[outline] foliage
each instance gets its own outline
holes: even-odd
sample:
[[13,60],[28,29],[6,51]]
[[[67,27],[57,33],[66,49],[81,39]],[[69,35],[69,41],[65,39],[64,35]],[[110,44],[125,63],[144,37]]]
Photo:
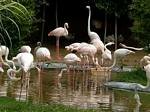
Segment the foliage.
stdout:
[[100,9],[102,9],[106,11],[106,13],[110,14],[114,14],[117,13],[117,16],[126,15],[128,13],[129,9],[129,5],[131,4],[131,0],[96,0],[96,6]]
[[134,82],[139,83],[145,85],[147,80],[146,77],[145,72],[139,68],[140,69],[138,69],[134,71],[129,72],[125,72],[117,73],[113,78],[113,80],[117,81],[126,82],[132,82],[136,83]]
[[30,102],[26,103],[28,102],[23,102],[15,101],[14,99],[6,97],[0,97],[0,112],[96,112],[100,111],[97,109],[98,110],[94,109],[96,110],[92,109],[79,109],[68,106],[66,106],[59,104],[33,104]]
[[2,40],[0,41],[2,41],[6,44],[9,44],[7,43],[8,39],[10,42],[10,46],[12,46],[12,42],[11,41],[12,39],[16,39],[21,37],[20,34],[20,28],[19,24],[20,25],[23,23],[30,23],[31,16],[30,15],[26,8],[21,4],[17,2],[10,0],[2,0],[4,1],[0,1],[0,35]]
[[150,1],[148,0],[133,0],[133,2],[131,6],[130,7],[131,11],[130,15],[133,20],[134,20],[133,27],[131,27],[131,29],[133,33],[133,37],[139,41],[139,43],[143,45],[144,46],[148,45],[150,42],[149,38],[150,36],[150,18],[149,20],[150,16]]

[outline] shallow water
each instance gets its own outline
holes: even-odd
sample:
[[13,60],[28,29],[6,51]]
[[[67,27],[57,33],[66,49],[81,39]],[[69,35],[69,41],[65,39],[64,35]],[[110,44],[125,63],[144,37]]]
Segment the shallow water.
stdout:
[[[141,106],[137,105],[137,104],[134,98],[134,92],[132,91],[110,89],[104,86],[104,82],[111,80],[111,72],[94,72],[94,73],[88,70],[86,71],[82,70],[70,71],[65,71],[61,79],[58,78],[58,74],[61,70],[60,68],[54,69],[50,68],[52,69],[44,69],[39,76],[37,72],[35,69],[31,70],[30,75],[30,80],[28,92],[24,85],[21,91],[21,81],[15,81],[13,82],[9,80],[6,74],[7,73],[1,73],[0,76],[0,96],[7,96],[15,98],[17,100],[27,101],[29,100],[33,102],[34,103],[48,103],[46,104],[55,103],[60,103],[66,105],[74,106],[80,108],[95,108],[103,111],[103,112],[107,111],[114,112],[149,112],[150,110],[150,94],[148,93],[139,93],[141,100],[142,104]],[[144,55],[141,53],[134,58],[133,59],[134,55],[125,58],[124,61],[125,64],[130,66],[133,65],[138,66],[138,63],[139,59]],[[66,52],[65,53],[64,51],[62,56],[64,56]],[[21,72],[20,74],[17,75],[21,75]]]
[[72,71],[68,72],[64,72],[62,77],[59,81],[58,76],[58,74],[60,70],[56,69],[47,69],[43,71],[42,71],[40,75],[40,81],[36,70],[32,70],[31,72],[30,83],[29,91],[27,94],[25,88],[22,89],[21,97],[20,94],[21,89],[21,85],[20,81],[13,82],[7,79],[7,77],[5,73],[4,74],[0,74],[0,96],[7,96],[12,97],[18,100],[20,95],[20,99],[20,100],[25,101],[29,100],[34,102],[32,103],[48,103],[46,104],[55,103],[60,103],[66,105],[74,106],[80,108],[93,108],[100,109],[104,111],[125,112],[133,112],[134,109],[140,109],[140,111],[146,112],[150,111],[150,94],[148,93],[139,93],[141,99],[142,105],[138,107],[134,98],[134,92],[130,91],[123,90],[109,89],[103,85],[106,80],[106,77],[101,76],[105,74],[91,74],[91,72],[87,71],[78,71],[74,72]]

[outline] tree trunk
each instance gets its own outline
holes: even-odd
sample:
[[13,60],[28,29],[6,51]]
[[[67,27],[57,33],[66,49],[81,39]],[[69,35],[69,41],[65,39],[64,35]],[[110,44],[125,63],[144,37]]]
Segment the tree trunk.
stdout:
[[104,45],[106,43],[106,39],[107,31],[107,13],[105,13],[105,25],[104,38]]
[[117,43],[118,45],[117,40],[117,13],[115,13],[115,51],[117,48]]
[[43,44],[44,36],[45,24],[45,13],[46,5],[46,1],[44,0],[43,1],[42,5],[43,3],[43,9],[42,22],[42,26],[41,39],[41,44]]
[[56,29],[58,26],[58,5],[57,0],[56,1],[56,6],[55,13],[56,25]]

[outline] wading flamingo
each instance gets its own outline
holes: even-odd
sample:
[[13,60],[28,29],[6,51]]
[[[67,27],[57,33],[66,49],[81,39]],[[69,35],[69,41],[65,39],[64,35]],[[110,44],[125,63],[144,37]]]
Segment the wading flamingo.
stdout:
[[90,26],[91,14],[91,10],[90,6],[86,6],[86,7],[89,11],[88,22],[88,35],[90,38],[91,42],[90,43],[94,45],[97,49],[99,51],[102,53],[104,52],[104,48],[105,48],[104,44],[101,40],[98,34],[97,33],[90,30]]
[[[40,73],[40,69],[33,64],[34,58],[32,54],[30,53],[25,52],[17,54],[17,56],[15,57],[13,57],[13,61],[16,60],[17,60],[19,68],[18,70],[13,69],[9,69],[7,70],[7,74],[9,77],[9,78],[13,80],[14,79],[18,79],[14,77],[16,76],[15,74],[20,72],[22,69],[23,73],[21,76],[21,88],[20,95],[21,96],[23,84],[25,83],[25,86],[28,94],[29,85],[30,73],[30,69],[34,67],[37,68],[38,72],[39,73]],[[20,101],[20,96],[19,98]]]
[[60,56],[59,51],[59,41],[60,37],[64,37],[68,36],[68,30],[67,29],[69,28],[68,23],[64,23],[64,27],[59,27],[53,30],[48,33],[48,36],[55,36],[56,38],[56,52],[58,60],[60,58],[59,54]]
[[109,43],[105,44],[105,49],[103,53],[102,54],[102,65],[105,59],[106,62],[106,60],[111,61],[112,59],[112,55],[111,51],[106,47],[114,44],[114,42],[107,42]]
[[43,64],[44,66],[44,62],[52,60],[51,59],[51,55],[49,49],[45,47],[41,47],[41,43],[39,42],[37,42],[37,47],[34,49],[36,61],[38,66],[39,62],[41,64],[39,65],[41,69]]
[[70,66],[75,64],[79,62],[81,62],[81,60],[77,55],[73,53],[71,53],[67,54],[65,57],[64,55],[64,59],[63,57],[64,64],[65,62],[68,68],[69,71]]
[[122,48],[115,50],[114,53],[114,59],[113,64],[108,68],[112,69],[116,64],[117,59],[120,58],[120,59],[124,57],[129,54],[134,53],[136,52],[133,51],[128,49]]

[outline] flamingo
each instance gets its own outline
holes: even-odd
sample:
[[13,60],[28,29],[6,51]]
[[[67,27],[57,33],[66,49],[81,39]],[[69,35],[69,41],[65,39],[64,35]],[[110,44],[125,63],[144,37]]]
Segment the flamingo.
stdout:
[[91,10],[90,6],[86,6],[86,7],[89,11],[88,22],[88,36],[89,36],[91,40],[96,39],[100,39],[99,35],[95,32],[92,32],[90,29],[90,24],[91,14]]
[[[37,42],[37,47],[34,49],[36,60],[37,63],[42,62],[48,61],[51,60],[51,55],[49,49],[45,47],[41,47],[41,42]],[[40,67],[41,69],[41,65],[40,63]]]
[[75,43],[73,43],[67,46],[65,46],[65,49],[68,51],[72,51],[77,48],[82,44],[77,42]]
[[[88,22],[88,36],[89,36],[91,41],[89,42],[92,44],[97,48],[97,52],[99,53],[100,57],[102,57],[102,55],[105,49],[104,43],[102,42],[98,34],[97,33],[90,30],[90,26],[91,14],[91,7],[90,6],[86,6],[86,7],[89,11]],[[101,61],[101,63],[102,63],[102,62]]]
[[115,50],[114,53],[114,59],[113,64],[109,67],[107,68],[111,69],[115,66],[117,59],[118,58],[122,58],[129,54],[134,53],[136,52],[133,51],[128,49],[122,48]]
[[86,43],[81,43],[81,46],[75,50],[77,50],[77,54],[78,53],[81,55],[85,56],[87,59],[88,64],[89,63],[88,60],[89,62],[88,57],[89,55],[92,59],[94,65],[95,63],[95,56],[97,52],[97,49],[94,45]]
[[[0,45],[0,59],[2,63],[10,68],[11,68],[10,65],[8,63],[12,63],[13,66],[13,69],[16,69],[14,62],[12,60],[8,60],[8,55],[9,55],[9,48],[3,45]],[[2,56],[5,56],[5,60],[6,62],[5,63],[3,59]],[[1,72],[4,72],[3,68],[1,67]],[[6,63],[7,62],[7,63]]]
[[21,46],[21,48],[19,50],[19,52],[26,52],[30,53],[31,51],[31,47],[27,45],[25,45]]
[[30,53],[24,52],[22,53],[16,54],[18,55],[11,60],[15,61],[13,60],[17,60],[19,67],[19,69],[17,70],[13,69],[9,69],[7,70],[7,74],[9,77],[9,78],[13,80],[14,79],[18,79],[14,76],[17,76],[14,74],[19,73],[22,69],[23,73],[21,77],[21,81],[22,79],[21,83],[21,87],[20,96],[22,92],[22,89],[24,81],[25,81],[25,86],[28,91],[29,83],[30,72],[29,74],[30,69],[34,67],[37,68],[39,74],[40,70],[40,69],[33,64],[34,58],[32,54]]
[[147,65],[150,64],[150,54],[147,55],[149,56],[145,55],[147,56],[143,56],[143,57],[140,61],[140,66],[142,67]]
[[86,6],[86,7],[89,11],[88,22],[88,35],[90,38],[91,42],[90,43],[94,45],[97,49],[99,51],[102,53],[104,52],[104,48],[105,48],[104,44],[101,40],[98,34],[97,33],[90,30],[90,24],[91,14],[91,10],[90,6]]
[[121,46],[124,48],[135,50],[140,51],[138,50],[143,50],[145,48],[138,48],[127,46],[124,44],[120,43],[120,47]]
[[102,62],[103,64],[103,60],[110,60],[108,61],[112,60],[112,55],[110,50],[106,48],[108,47],[107,46],[113,45],[115,43],[113,42],[107,42],[109,43],[105,44],[105,49],[103,53],[102,54]]
[[[69,68],[71,67],[69,66],[77,63],[82,61],[81,60],[77,55],[73,53],[70,53],[66,55],[66,57],[65,55],[63,59],[64,63],[66,63],[68,67]],[[70,69],[68,69],[68,70],[69,70]]]
[[59,27],[53,30],[48,33],[48,36],[55,36],[56,38],[56,46],[57,58],[61,58],[59,56],[59,39],[60,37],[64,37],[68,36],[68,30],[67,29],[69,28],[68,23],[64,23],[64,27]]
[[[114,61],[112,65],[113,66],[108,67],[111,68],[114,66],[115,66],[116,62],[117,57],[118,58],[122,58],[127,55],[131,53],[135,53],[136,52],[132,51],[133,50],[139,51],[139,50],[143,50],[143,48],[138,48],[127,46],[124,44],[120,43],[121,46],[125,48],[122,48],[115,50],[114,55]],[[132,49],[132,50],[128,50],[131,49]]]

